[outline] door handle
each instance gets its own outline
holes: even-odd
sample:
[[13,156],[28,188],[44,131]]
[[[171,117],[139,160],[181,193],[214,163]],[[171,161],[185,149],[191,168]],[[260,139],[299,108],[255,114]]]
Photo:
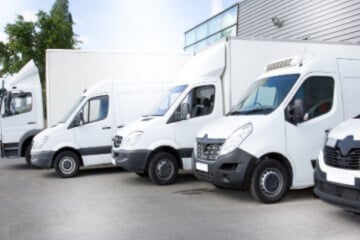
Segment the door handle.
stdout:
[[36,124],[36,122],[29,122],[26,124],[31,125]]
[[105,126],[101,128],[103,129],[101,130],[107,130],[112,128],[109,126]]
[[118,128],[123,128],[124,126],[124,124],[121,124],[116,127]]

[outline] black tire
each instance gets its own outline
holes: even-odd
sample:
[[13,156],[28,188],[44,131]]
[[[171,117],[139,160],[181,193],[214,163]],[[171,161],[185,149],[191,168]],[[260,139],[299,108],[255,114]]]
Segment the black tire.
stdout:
[[137,176],[138,175],[140,177],[148,177],[149,176],[147,172],[146,171],[142,173],[138,172],[135,172]]
[[24,157],[25,157],[26,164],[30,166],[31,164],[31,152],[32,144],[28,144],[25,149]]
[[270,159],[264,159],[259,162],[256,166],[252,175],[250,185],[250,191],[252,196],[259,201],[266,203],[274,203],[278,202],[282,200],[286,194],[289,188],[290,183],[289,179],[289,175],[285,167],[278,161]]
[[79,170],[80,164],[80,160],[77,154],[71,151],[63,151],[58,154],[55,159],[54,165],[56,173],[59,177],[66,178],[74,177],[78,172]]
[[166,152],[161,152],[156,154],[151,158],[148,170],[149,177],[152,183],[159,185],[167,185],[172,184],[175,180],[178,174],[179,166],[177,159],[171,154]]

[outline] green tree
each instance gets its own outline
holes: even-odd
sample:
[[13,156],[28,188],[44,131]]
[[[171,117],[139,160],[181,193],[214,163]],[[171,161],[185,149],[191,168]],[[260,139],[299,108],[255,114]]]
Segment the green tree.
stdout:
[[33,59],[38,68],[43,89],[44,102],[45,104],[45,91],[46,87],[45,74],[46,49],[54,48],[65,49],[73,49],[81,42],[76,39],[76,36],[73,31],[73,27],[74,23],[69,8],[69,0],[56,0],[49,13],[40,10],[37,14],[37,21],[33,22],[25,21],[22,15],[18,15],[15,23],[7,24],[5,28],[5,32],[8,36],[8,42],[6,43],[0,41],[0,77],[7,73],[14,73],[19,71],[29,60]]

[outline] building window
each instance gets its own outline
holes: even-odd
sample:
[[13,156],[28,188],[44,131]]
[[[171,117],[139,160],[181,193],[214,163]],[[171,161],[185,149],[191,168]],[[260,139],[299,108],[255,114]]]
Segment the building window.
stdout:
[[216,42],[225,37],[232,36],[236,36],[237,30],[237,26],[238,12],[239,4],[235,4],[222,12],[216,15],[200,24],[185,32],[185,45],[184,50],[188,52],[192,52],[200,50],[213,43]]

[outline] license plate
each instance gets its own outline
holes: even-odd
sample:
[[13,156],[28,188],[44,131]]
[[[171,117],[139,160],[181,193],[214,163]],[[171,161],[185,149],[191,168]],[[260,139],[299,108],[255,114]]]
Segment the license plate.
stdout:
[[197,170],[203,171],[204,172],[208,172],[208,165],[203,163],[196,162],[196,166],[195,166]]

